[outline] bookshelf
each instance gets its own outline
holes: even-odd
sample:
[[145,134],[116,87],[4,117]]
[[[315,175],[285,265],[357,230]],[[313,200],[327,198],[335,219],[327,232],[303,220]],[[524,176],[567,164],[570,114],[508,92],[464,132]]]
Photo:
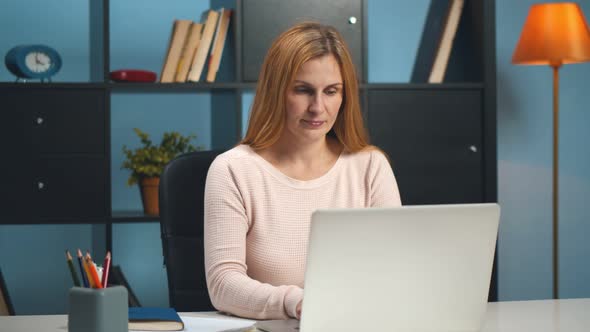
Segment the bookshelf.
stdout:
[[[8,152],[18,157],[8,167],[7,174],[13,174],[4,190],[14,197],[0,223],[11,224],[91,223],[107,225],[107,248],[111,247],[113,223],[159,222],[157,218],[146,216],[136,208],[118,204],[126,198],[117,195],[122,178],[118,169],[120,146],[112,145],[124,134],[118,124],[120,112],[127,112],[127,108],[161,98],[181,98],[205,104],[203,114],[198,107],[182,112],[194,112],[195,125],[205,117],[209,127],[205,147],[212,149],[229,148],[241,137],[247,118],[245,100],[251,100],[259,63],[269,40],[276,32],[296,19],[311,13],[325,23],[337,26],[347,38],[358,67],[363,110],[373,142],[389,153],[405,204],[423,204],[497,201],[496,157],[495,0],[466,0],[445,80],[442,84],[410,83],[369,83],[368,0],[291,1],[279,4],[270,0],[213,0],[209,2],[186,1],[173,5],[153,0],[141,12],[131,4],[126,6],[109,0],[88,1],[88,65],[85,77],[54,83],[13,83],[7,80],[0,82],[0,94],[5,116],[1,130],[6,141],[22,142],[8,146]],[[149,15],[177,18],[190,11],[192,19],[198,19],[201,9],[231,7],[234,11],[217,81],[213,83],[113,83],[108,80],[110,70],[137,67],[160,73],[172,21],[166,19],[159,37],[129,39],[133,34],[142,34],[142,24],[156,24]],[[52,119],[55,101],[76,100],[76,109],[93,109],[97,118],[90,123],[86,117],[75,119],[66,114],[37,125],[37,111],[44,108]],[[61,135],[72,135],[60,151],[40,150],[30,137],[47,142]],[[68,186],[60,185],[69,177],[62,174],[79,174]],[[134,48],[146,52],[136,57],[125,55]],[[74,145],[86,139],[93,148]],[[38,207],[45,207],[48,213],[36,214]],[[164,110],[174,117],[176,110]],[[349,18],[354,16],[358,20],[354,25]],[[22,110],[25,103],[26,114],[12,110]],[[130,31],[126,37],[117,31]],[[78,167],[68,171],[68,164]],[[387,43],[395,41],[381,40],[376,43]],[[32,207],[21,202],[34,202]],[[87,128],[81,133],[75,128]]]

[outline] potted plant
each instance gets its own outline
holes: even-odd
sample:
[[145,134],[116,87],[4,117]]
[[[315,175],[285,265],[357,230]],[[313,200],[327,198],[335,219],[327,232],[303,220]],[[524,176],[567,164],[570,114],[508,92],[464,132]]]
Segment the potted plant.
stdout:
[[158,193],[160,176],[167,163],[177,156],[184,153],[200,150],[202,148],[194,146],[189,142],[197,137],[193,135],[184,136],[177,132],[165,132],[159,145],[154,145],[148,134],[143,132],[139,128],[134,128],[134,131],[141,140],[141,147],[134,149],[130,149],[124,145],[122,149],[126,158],[123,163],[121,168],[132,170],[128,179],[127,184],[131,186],[137,183],[139,184],[142,201],[145,213],[149,215],[159,215]]

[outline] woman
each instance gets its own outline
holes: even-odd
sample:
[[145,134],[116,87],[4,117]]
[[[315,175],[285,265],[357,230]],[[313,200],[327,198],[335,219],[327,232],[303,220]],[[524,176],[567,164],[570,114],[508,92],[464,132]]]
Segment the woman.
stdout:
[[357,80],[350,55],[341,36],[334,28],[311,22],[306,22],[294,26],[280,35],[270,47],[262,67],[246,135],[239,145],[216,158],[209,170],[205,191],[205,266],[210,299],[218,310],[244,317],[258,319],[274,319],[299,318],[303,299],[303,286],[310,218],[313,211],[319,208],[345,208],[401,206],[400,198],[395,178],[387,159],[376,147],[369,145],[359,105]]

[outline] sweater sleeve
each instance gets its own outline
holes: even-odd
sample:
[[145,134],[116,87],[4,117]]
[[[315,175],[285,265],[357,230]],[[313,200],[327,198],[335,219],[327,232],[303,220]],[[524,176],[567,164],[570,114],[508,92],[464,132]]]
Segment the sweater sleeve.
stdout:
[[402,205],[398,186],[392,169],[389,162],[384,154],[380,150],[371,151],[371,160],[368,173],[367,172],[371,198],[371,207],[397,207]]
[[246,238],[250,225],[236,176],[232,172],[228,160],[218,158],[213,163],[208,172],[205,189],[204,243],[205,251],[205,267],[208,290],[213,305],[218,310],[242,317],[257,319],[285,319],[291,317],[296,317],[296,306],[303,298],[303,291],[300,287],[292,285],[275,286],[252,279],[247,275],[246,256]]

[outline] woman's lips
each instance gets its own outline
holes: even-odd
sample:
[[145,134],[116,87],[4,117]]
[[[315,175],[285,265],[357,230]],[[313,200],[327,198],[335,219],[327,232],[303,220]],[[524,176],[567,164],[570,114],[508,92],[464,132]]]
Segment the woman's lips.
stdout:
[[302,120],[305,124],[311,127],[321,127],[325,122],[326,121],[312,120]]

